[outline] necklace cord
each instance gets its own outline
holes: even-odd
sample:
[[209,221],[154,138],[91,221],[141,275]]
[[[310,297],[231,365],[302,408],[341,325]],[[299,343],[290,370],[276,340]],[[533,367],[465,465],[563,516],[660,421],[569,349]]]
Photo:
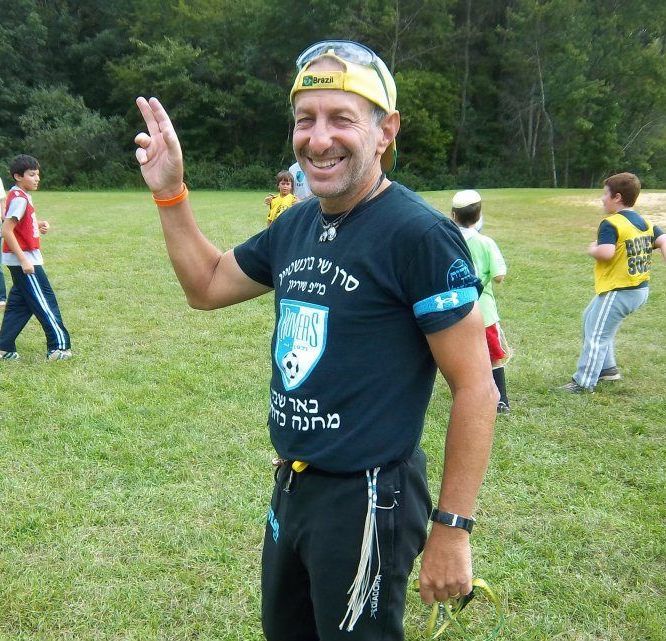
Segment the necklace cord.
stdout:
[[[385,173],[382,172],[374,186],[370,191],[363,199],[348,210],[343,212],[330,222],[326,221],[320,203],[319,207],[320,221],[323,231],[319,239],[322,242],[333,240],[337,234],[337,230],[348,216],[355,210],[367,202],[373,197],[385,178]],[[334,234],[328,233],[330,229],[334,230]]]

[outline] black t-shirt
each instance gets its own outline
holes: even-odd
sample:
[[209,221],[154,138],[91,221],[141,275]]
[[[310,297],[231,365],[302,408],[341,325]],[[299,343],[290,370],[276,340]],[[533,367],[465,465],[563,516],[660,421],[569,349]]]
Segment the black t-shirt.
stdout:
[[408,458],[419,442],[437,368],[424,335],[449,327],[469,313],[481,288],[464,241],[456,225],[403,186],[394,183],[377,197],[355,209],[340,227],[335,241],[319,243],[322,228],[317,198],[296,204],[267,228],[233,250],[239,266],[251,279],[275,289],[276,328],[273,336],[269,423],[272,442],[281,458],[304,461],[329,472],[354,472]]

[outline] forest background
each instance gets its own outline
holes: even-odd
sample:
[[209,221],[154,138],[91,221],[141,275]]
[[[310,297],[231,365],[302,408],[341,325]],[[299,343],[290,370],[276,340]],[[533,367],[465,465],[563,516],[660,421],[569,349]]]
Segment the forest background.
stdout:
[[291,165],[289,88],[294,76],[294,59],[305,46],[320,39],[338,37],[359,40],[375,50],[395,74],[402,118],[396,179],[417,190],[462,187],[596,187],[604,176],[625,169],[639,174],[645,187],[666,188],[666,3],[637,0],[371,0],[336,2],[329,0],[89,0],[0,0],[0,161],[4,167],[16,153],[29,153],[41,159],[45,187],[53,189],[102,189],[139,187],[132,140],[141,126],[134,102],[136,95],[157,95],[168,109],[180,135],[187,160],[187,180],[191,187],[216,189],[269,187],[277,170]]

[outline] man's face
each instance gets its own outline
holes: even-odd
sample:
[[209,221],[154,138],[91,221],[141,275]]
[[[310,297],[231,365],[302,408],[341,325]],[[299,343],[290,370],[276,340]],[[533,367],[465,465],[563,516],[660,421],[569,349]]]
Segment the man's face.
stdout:
[[23,175],[15,174],[14,178],[18,187],[26,191],[38,190],[40,179],[40,174],[38,169],[27,169]]
[[[301,167],[305,172],[312,192],[321,199],[330,199],[332,205],[338,204],[346,208],[354,204],[355,196],[378,176],[380,155],[386,145],[379,149],[383,136],[382,129],[374,123],[372,116],[372,103],[356,94],[339,90],[310,90],[299,92],[294,98],[294,109],[295,123],[293,137],[294,152]],[[318,71],[328,70],[337,68],[335,61],[323,59],[312,66]]]

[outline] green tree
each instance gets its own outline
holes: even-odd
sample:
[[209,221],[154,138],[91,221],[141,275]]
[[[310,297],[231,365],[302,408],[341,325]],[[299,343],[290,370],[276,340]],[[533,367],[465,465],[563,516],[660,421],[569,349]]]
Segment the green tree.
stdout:
[[119,156],[121,135],[125,128],[121,118],[107,119],[88,109],[81,98],[70,95],[63,86],[34,89],[30,94],[30,107],[19,118],[19,123],[24,133],[23,147],[38,158],[44,169],[45,183],[52,187],[71,186],[81,182],[81,175],[93,173],[101,176]]
[[[241,68],[224,65],[216,58],[186,42],[165,37],[154,45],[136,41],[136,54],[109,65],[114,79],[114,99],[131,106],[136,95],[153,95],[159,97],[167,108],[178,129],[189,158],[235,163],[270,162],[271,158],[279,157],[289,126],[288,106],[283,88],[249,74]],[[132,107],[131,116],[139,126],[138,116]]]
[[[399,168],[411,184],[421,186],[594,185],[609,172],[627,169],[637,172],[646,184],[665,184],[666,175],[663,162],[666,132],[666,4],[635,0],[352,0],[341,4],[323,0],[243,0],[90,0],[81,3],[74,0],[0,0],[0,159],[25,150],[28,143],[52,150],[68,128],[84,137],[81,122],[92,132],[105,132],[115,140],[103,148],[114,168],[97,174],[90,163],[76,169],[76,181],[97,181],[112,174],[123,183],[121,170],[132,159],[132,132],[143,125],[133,104],[136,95],[155,94],[162,98],[177,124],[191,167],[205,186],[252,185],[291,161],[290,138],[292,124],[287,94],[294,75],[294,59],[305,45],[324,38],[354,38],[371,46],[396,73],[403,126],[399,138]],[[65,100],[61,113],[51,104],[57,95]],[[71,185],[72,173],[64,172],[58,180]]]
[[452,84],[439,73],[412,70],[396,73],[396,80],[401,107],[401,130],[398,137],[399,159],[399,169],[404,172],[413,174],[427,181],[428,185],[434,187],[442,184],[442,174],[446,172],[447,150],[451,142],[455,119],[454,102],[449,99],[452,94]]
[[46,45],[47,31],[37,11],[37,3],[33,0],[18,0],[2,8],[0,23],[0,57],[2,68],[0,81],[0,157],[7,157],[18,153],[16,144],[21,134],[18,118],[27,106],[30,87],[46,79],[46,67],[42,53]]
[[654,152],[663,140],[666,126],[666,5],[660,3],[638,2],[622,3],[614,1],[610,5],[597,0],[593,4],[598,27],[592,38],[594,45],[594,60],[591,69],[597,78],[608,87],[609,99],[617,113],[617,123],[613,131],[614,141],[620,151],[614,156],[609,156],[607,162],[592,178],[596,180],[611,172],[625,169],[632,170],[642,176],[664,168],[652,162]]

